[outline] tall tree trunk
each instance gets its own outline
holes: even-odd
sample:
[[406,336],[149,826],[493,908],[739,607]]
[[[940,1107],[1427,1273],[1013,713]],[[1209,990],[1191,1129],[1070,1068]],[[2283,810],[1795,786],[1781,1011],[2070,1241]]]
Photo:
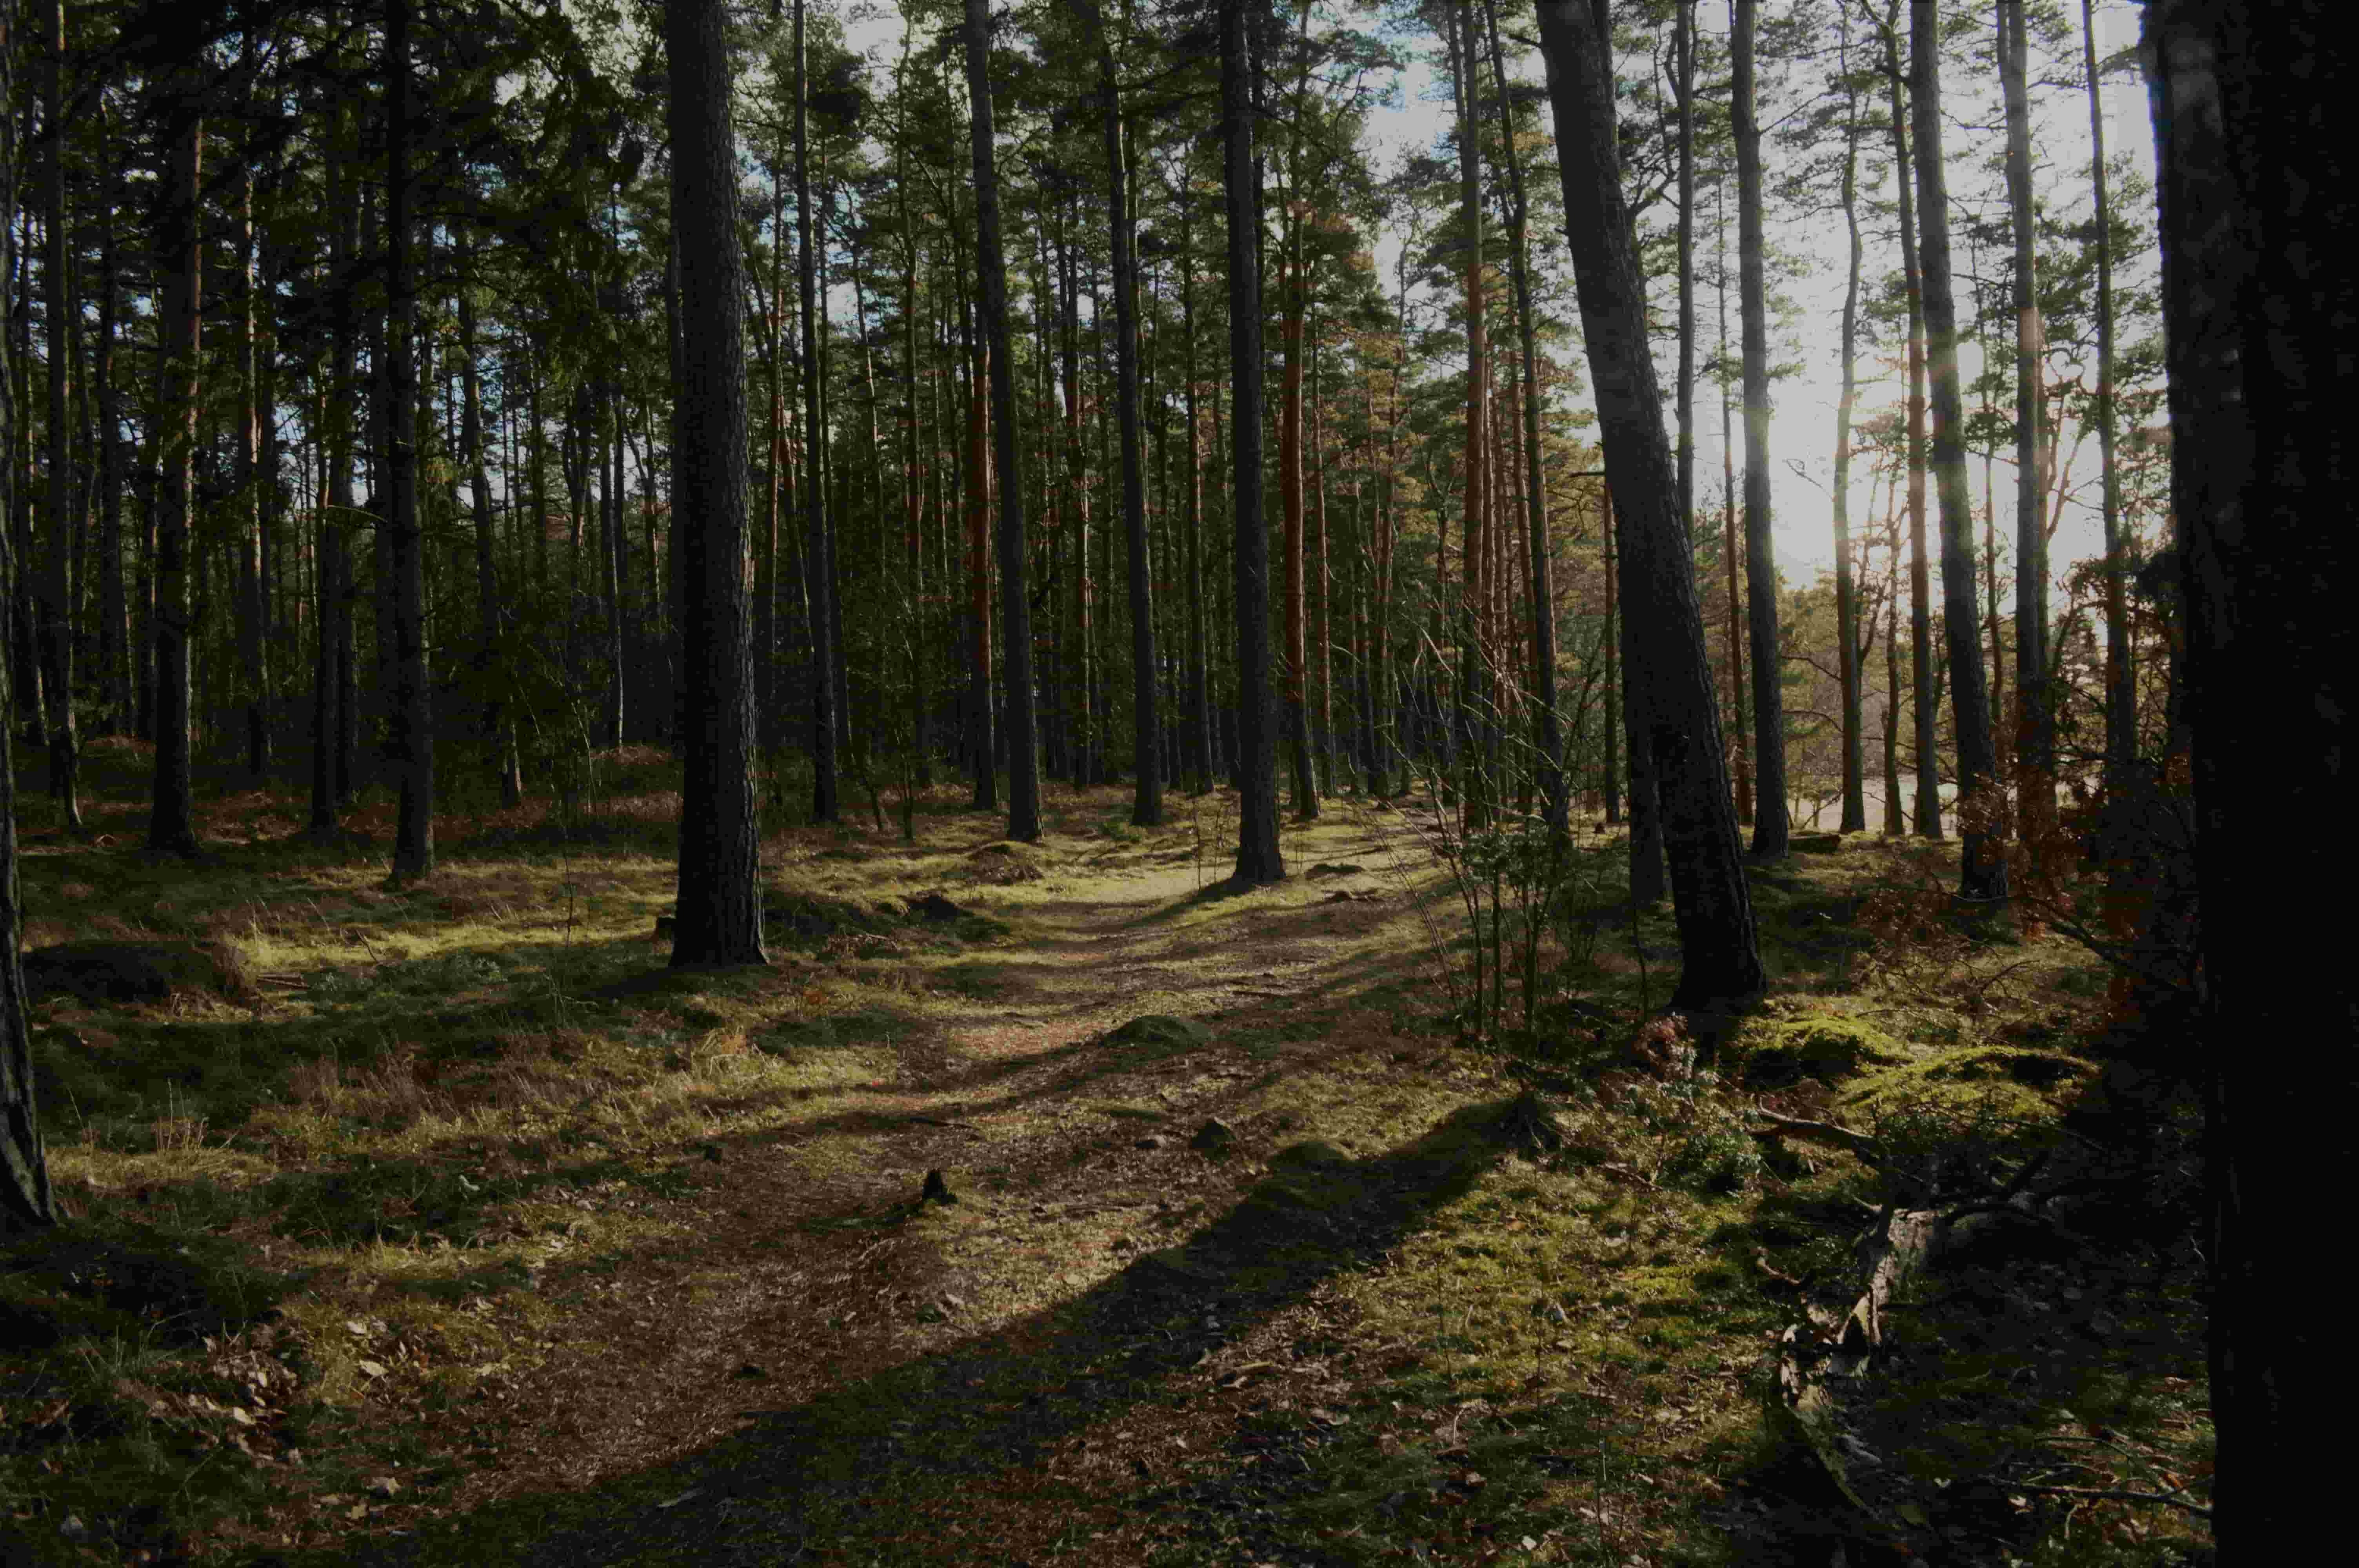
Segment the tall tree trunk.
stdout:
[[2016,767],[2023,845],[2034,866],[2046,850],[2056,820],[2054,717],[2049,676],[2048,538],[2045,509],[2047,438],[2044,402],[2044,331],[2038,298],[2027,67],[2027,34],[2023,0],[1997,0],[1998,50],[2006,128],[2006,169],[2013,237],[2013,287],[2017,321],[2017,698]]
[[759,877],[759,836],[753,780],[755,735],[752,692],[743,261],[737,224],[737,187],[725,6],[722,0],[667,0],[665,38],[672,85],[669,118],[672,157],[671,219],[679,269],[680,354],[672,432],[675,549],[679,552],[682,672],[680,708],[683,773],[673,966],[765,963]]
[[2137,749],[2133,652],[2127,609],[2127,542],[2123,518],[2116,449],[2112,215],[2104,140],[2104,111],[2095,47],[2093,0],[2082,0],[2083,58],[2091,125],[2097,287],[2097,390],[2093,411],[2098,426],[2104,550],[2104,608],[2105,628],[2104,682],[2105,748],[2104,789],[2109,802],[2124,794]]
[[1766,252],[1759,128],[1756,109],[1755,37],[1757,0],[1732,0],[1733,100],[1739,195],[1740,307],[1745,432],[1745,508],[1746,573],[1757,790],[1752,853],[1759,859],[1785,857],[1789,842],[1777,582],[1772,531],[1766,289]]
[[[93,368],[99,430],[100,503],[99,516],[100,625],[98,642],[98,680],[107,732],[128,733],[134,722],[136,703],[132,691],[128,603],[124,573],[123,502],[125,457],[121,434],[122,416],[114,364],[119,330],[121,292],[116,241],[119,179],[111,178],[99,217],[101,248],[99,319]],[[103,101],[98,116],[102,148],[112,148]]]
[[387,135],[388,190],[386,281],[389,306],[386,345],[390,402],[385,460],[390,502],[381,524],[389,535],[395,666],[390,710],[392,752],[398,769],[399,806],[391,875],[397,884],[416,881],[432,872],[435,762],[425,615],[424,543],[419,510],[413,338],[416,292],[410,255],[412,189],[409,32],[412,0],[389,0],[386,35],[389,92]]
[[1008,838],[1030,843],[1040,838],[1039,785],[1025,535],[1025,502],[1016,420],[1012,352],[993,128],[993,109],[989,74],[990,21],[987,0],[965,0],[965,59],[972,108],[970,131],[977,209],[977,252],[982,326],[988,352],[995,467],[1001,477],[996,545],[1000,578],[1009,781]]
[[1839,680],[1841,697],[1842,805],[1840,832],[1865,831],[1864,725],[1858,628],[1858,590],[1849,518],[1853,414],[1854,409],[1858,306],[1864,253],[1858,211],[1857,171],[1860,128],[1856,82],[1850,67],[1849,8],[1840,9],[1842,69],[1845,97],[1844,153],[1842,194],[1848,242],[1846,285],[1841,328],[1842,385],[1837,417],[1832,512],[1836,555],[1836,594]]
[[[1498,27],[1496,0],[1484,0],[1490,57],[1503,118],[1502,142],[1510,184],[1510,262],[1520,351],[1521,408],[1528,588],[1534,624],[1533,655],[1537,694],[1538,779],[1547,821],[1561,836],[1570,827],[1557,684],[1557,651],[1546,492],[1541,444],[1541,392],[1536,348],[1536,311],[1529,274],[1528,205]],[[1691,476],[1692,332],[1691,245],[1687,218],[1692,200],[1692,159],[1683,159],[1680,244],[1681,342],[1680,464],[1681,519],[1688,523]],[[1683,31],[1690,15],[1684,4],[1680,14]],[[1683,146],[1689,134],[1683,119]]]
[[1303,460],[1305,287],[1302,273],[1299,198],[1295,187],[1299,131],[1288,148],[1288,182],[1281,211],[1280,280],[1281,300],[1281,384],[1278,416],[1278,478],[1282,523],[1280,551],[1283,560],[1281,647],[1282,660],[1281,703],[1294,809],[1299,820],[1314,820],[1319,815],[1318,787],[1312,770],[1307,717],[1305,608],[1305,479]]
[[1232,499],[1238,706],[1239,844],[1234,881],[1249,886],[1275,882],[1286,875],[1278,835],[1276,738],[1271,687],[1268,542],[1263,477],[1263,313],[1258,247],[1262,181],[1253,137],[1259,107],[1258,64],[1249,41],[1249,0],[1220,0],[1227,283],[1230,325]]
[[1725,239],[1724,181],[1715,185],[1718,338],[1721,364],[1721,432],[1723,457],[1722,539],[1728,589],[1724,637],[1729,673],[1729,732],[1734,750],[1734,803],[1739,825],[1753,825],[1756,812],[1743,634],[1744,598],[1740,584],[1747,551],[1740,527],[1734,470],[1731,384],[1725,370],[1730,358],[1727,314],[1728,276]]
[[1465,486],[1462,508],[1462,547],[1459,736],[1465,752],[1465,788],[1471,821],[1487,819],[1495,782],[1485,770],[1495,750],[1496,722],[1488,619],[1487,526],[1491,503],[1488,349],[1485,329],[1484,216],[1480,190],[1480,110],[1473,0],[1459,0],[1452,12],[1449,42],[1455,86],[1461,217],[1466,247],[1462,261],[1467,340],[1467,382],[1464,446]]
[[248,780],[259,785],[266,775],[270,757],[266,662],[263,535],[265,476],[261,463],[260,389],[262,355],[257,339],[255,303],[257,276],[253,211],[255,178],[250,167],[240,169],[239,196],[238,424],[235,454],[236,525],[231,539],[236,601],[237,687],[245,730],[245,766]]
[[[6,722],[0,722],[0,1235],[39,1229],[55,1223],[56,1214],[38,1116],[25,989],[19,957],[22,933],[18,892],[13,737]],[[0,48],[0,214],[15,211],[17,161],[15,80],[16,50]],[[20,412],[5,333],[0,333],[0,453],[13,453]],[[11,507],[16,471],[12,464],[0,464],[0,516]],[[7,661],[0,657],[0,716],[16,712]],[[13,41],[16,0],[0,0],[0,40]],[[5,246],[7,224],[0,221],[0,249]],[[0,277],[10,271],[0,257]]]
[[182,100],[164,105],[173,118],[167,144],[173,149],[169,188],[158,208],[158,264],[165,272],[160,303],[157,445],[160,449],[160,479],[156,498],[155,609],[154,783],[148,834],[150,850],[192,858],[199,852],[192,810],[190,644],[193,631],[189,565],[201,361],[201,242],[199,208],[203,123],[184,81]]
[[[2204,1011],[2201,1077],[2208,1110],[2211,1400],[2218,1437],[2213,1526],[2223,1563],[2299,1562],[2346,1512],[2342,1446],[2318,1437],[2347,1404],[2348,1379],[2338,1372],[2337,1314],[2297,1311],[2321,1197],[2359,1156],[2359,1087],[2349,1044],[2359,992],[2343,922],[2317,916],[2319,890],[2349,887],[2359,865],[2350,837],[2328,832],[2288,844],[2286,825],[2328,822],[2347,806],[2359,651],[2347,596],[2359,566],[2349,501],[2359,482],[2346,430],[2359,362],[2359,291],[2339,257],[2349,244],[2351,192],[2359,180],[2338,96],[2359,65],[2342,8],[2312,4],[2246,8],[2208,0],[2158,0],[2147,14],[2159,168],[2160,231],[2180,591],[2186,596],[2186,707],[2192,728]],[[2297,1063],[2258,1041],[2319,1042]]]
[[[73,703],[72,553],[70,541],[73,518],[71,450],[70,371],[72,357],[68,323],[78,316],[69,262],[70,228],[64,165],[62,63],[66,46],[63,0],[49,0],[42,20],[43,123],[48,146],[45,159],[48,309],[48,400],[46,513],[47,557],[40,569],[40,631],[48,708],[49,790],[71,831],[83,827],[78,795],[79,743]],[[16,570],[30,573],[34,563],[20,559]]]
[[[330,216],[326,286],[332,307],[327,384],[321,398],[321,441],[324,471],[314,530],[315,640],[310,806],[308,832],[322,838],[334,836],[348,776],[342,766],[346,676],[350,674],[351,615],[347,530],[353,509],[351,409],[357,344],[355,273],[357,210],[350,199],[353,183],[346,158],[331,150],[326,175]],[[335,130],[342,131],[344,116],[339,112]],[[332,149],[342,137],[331,135]]]
[[1911,0],[1912,84],[1911,102],[1923,297],[1930,361],[1934,473],[1942,534],[1941,559],[1951,695],[1958,752],[1959,817],[1962,849],[1961,896],[1984,903],[2003,900],[2006,894],[2006,871],[2001,838],[2003,804],[1996,771],[1996,753],[1978,634],[1971,503],[1968,496],[1940,101],[1938,0]]
[[821,421],[813,216],[808,146],[808,61],[805,0],[795,0],[793,27],[795,70],[794,152],[797,222],[797,263],[800,330],[800,371],[804,409],[804,457],[801,495],[805,510],[808,623],[811,652],[810,692],[811,705],[810,749],[813,772],[812,821],[826,823],[838,821],[838,717],[835,708],[833,625],[829,610],[832,589],[826,510],[826,478],[821,466]]
[[1908,312],[1908,492],[1910,534],[1909,571],[1912,705],[1915,793],[1914,827],[1916,835],[1938,840],[1944,836],[1939,783],[1937,688],[1931,640],[1926,492],[1928,466],[1924,281],[1920,264],[1907,80],[1901,59],[1899,15],[1902,0],[1892,0],[1883,27],[1898,215]]
[[1695,81],[1696,0],[1677,0],[1675,48],[1679,114],[1677,243],[1679,354],[1676,395],[1680,513],[1692,536],[1695,526],[1695,483],[1694,394],[1697,329],[1694,293],[1694,234],[1696,211],[1694,134],[1696,115]]
[[1677,470],[1664,429],[1641,286],[1617,166],[1610,50],[1590,0],[1539,0],[1538,21],[1555,118],[1567,222],[1625,569],[1625,607],[1647,672],[1644,714],[1648,749],[1655,762],[1684,968],[1673,1000],[1686,1006],[1756,994],[1766,983],[1722,748],[1705,636],[1687,535],[1677,511]]

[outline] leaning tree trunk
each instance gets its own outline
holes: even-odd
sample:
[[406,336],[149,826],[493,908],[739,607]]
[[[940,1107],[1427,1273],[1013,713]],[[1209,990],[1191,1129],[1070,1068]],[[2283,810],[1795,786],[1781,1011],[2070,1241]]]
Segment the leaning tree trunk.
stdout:
[[1016,419],[1012,351],[993,131],[993,111],[989,76],[990,19],[986,0],[965,0],[966,70],[972,103],[971,141],[977,206],[977,248],[982,327],[988,352],[995,467],[1001,477],[996,550],[1000,576],[1009,789],[1007,837],[1019,841],[1035,842],[1040,838],[1039,780],[1027,570],[1025,506]]
[[1942,536],[1941,563],[1952,714],[1958,751],[1959,819],[1962,845],[1961,897],[1987,903],[2004,900],[2008,887],[2003,848],[2004,807],[1985,676],[1980,649],[1971,508],[1967,481],[1940,97],[1938,0],[1911,0],[1912,114],[1924,306],[1930,370],[1933,466]]
[[1556,127],[1567,222],[1625,569],[1624,609],[1639,632],[1631,647],[1646,661],[1646,735],[1656,767],[1684,968],[1674,1000],[1686,1006],[1756,994],[1766,981],[1722,746],[1705,636],[1686,531],[1678,514],[1676,468],[1665,433],[1640,282],[1616,159],[1610,49],[1589,0],[1539,0],[1538,18]]
[[[2323,1435],[2348,1417],[2340,1314],[2314,1309],[2319,1211],[2359,1158],[2359,1085],[2350,1042],[2359,988],[2344,924],[2311,912],[2359,877],[2359,850],[2349,834],[2287,831],[2347,812],[2359,643],[2347,598],[2359,567],[2352,500],[2359,483],[2347,423],[2359,384],[2359,286],[2345,265],[2359,173],[2339,95],[2359,69],[2344,8],[2310,2],[2262,8],[2201,0],[2158,0],[2149,9],[2176,515],[2186,617],[2185,689],[2193,740],[2209,1123],[2211,1402],[2217,1435],[2213,1528],[2223,1563],[2287,1563],[2312,1559],[2347,1515],[2347,1449]],[[2258,1047],[2260,1042],[2304,1043],[2299,1055]]]
[[674,406],[674,542],[679,553],[682,674],[679,715],[683,773],[673,966],[764,963],[757,816],[752,774],[755,752],[744,327],[745,275],[738,232],[726,9],[722,0],[668,0],[665,36],[672,85],[669,122],[672,150],[671,214],[679,269],[680,358]]
[[1231,360],[1234,622],[1236,631],[1240,818],[1235,881],[1247,886],[1277,881],[1286,876],[1278,836],[1276,716],[1272,705],[1268,542],[1263,473],[1263,316],[1258,256],[1261,176],[1253,144],[1258,101],[1256,66],[1250,50],[1248,0],[1221,0],[1223,135]]

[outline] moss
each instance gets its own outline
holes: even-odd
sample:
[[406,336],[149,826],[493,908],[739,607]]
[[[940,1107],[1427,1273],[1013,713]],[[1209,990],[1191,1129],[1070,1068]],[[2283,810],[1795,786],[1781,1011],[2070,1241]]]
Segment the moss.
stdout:
[[1185,1048],[1209,1044],[1212,1037],[1209,1028],[1198,1022],[1163,1014],[1147,1014],[1128,1021],[1115,1027],[1103,1037],[1103,1044],[1115,1046]]
[[1874,1121],[1900,1112],[1964,1121],[1994,1118],[2025,1122],[2049,1120],[2096,1075],[2095,1065],[2061,1054],[2000,1045],[1974,1045],[1942,1052],[1922,1060],[1895,1064],[1869,1073],[1846,1088],[1837,1102],[1846,1110]]
[[1899,1066],[1911,1060],[1908,1047],[1886,1033],[1856,1020],[1834,1017],[1814,1017],[1797,1021],[1748,1025],[1732,1044],[1731,1051],[1742,1082],[1750,1089],[1782,1087],[1808,1077],[1831,1084],[1869,1069]]

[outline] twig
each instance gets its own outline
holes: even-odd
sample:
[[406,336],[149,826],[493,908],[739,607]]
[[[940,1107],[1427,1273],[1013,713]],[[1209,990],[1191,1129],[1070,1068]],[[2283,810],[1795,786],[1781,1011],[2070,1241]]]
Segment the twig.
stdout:
[[1752,1113],[1769,1121],[1772,1126],[1747,1130],[1756,1138],[1788,1136],[1832,1143],[1853,1152],[1874,1163],[1879,1151],[1874,1137],[1832,1123],[1786,1117],[1756,1105]]
[[2051,1495],[2070,1496],[2095,1499],[2142,1502],[2169,1506],[2207,1519],[2212,1517],[2212,1508],[2164,1494],[2121,1488],[2107,1488],[2024,1483],[2006,1483],[2008,1490]]

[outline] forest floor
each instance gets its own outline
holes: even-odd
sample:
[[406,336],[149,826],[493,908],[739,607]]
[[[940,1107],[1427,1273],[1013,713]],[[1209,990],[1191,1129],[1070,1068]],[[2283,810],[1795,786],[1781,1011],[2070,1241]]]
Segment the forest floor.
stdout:
[[[1864,1214],[1893,1203],[1888,1167],[1756,1138],[1736,1068],[1832,1040],[1868,1047],[1771,1096],[1788,1113],[1843,1120],[2004,1170],[2024,1128],[2053,1126],[2094,1074],[2072,1051],[2103,1023],[2104,976],[2057,936],[1963,937],[1934,917],[1940,849],[1854,845],[1756,872],[1777,987],[1712,1076],[1644,1032],[1676,965],[1668,915],[1634,927],[1614,906],[1616,840],[1584,832],[1575,869],[1595,902],[1547,954],[1556,988],[1527,1033],[1467,1044],[1461,893],[1417,812],[1344,802],[1286,831],[1287,883],[1230,892],[1234,801],[1174,796],[1167,827],[1129,827],[1126,792],[1052,790],[1043,845],[1016,846],[944,791],[897,823],[779,830],[766,842],[774,963],[761,969],[671,972],[652,931],[671,900],[670,781],[654,753],[610,758],[597,801],[579,814],[446,815],[440,871],[404,892],[382,886],[388,807],[359,813],[344,846],[303,845],[292,802],[259,793],[211,808],[206,865],[156,864],[138,854],[136,780],[93,802],[84,837],[28,823],[23,869],[30,941],[186,945],[168,998],[49,997],[34,1012],[52,1171],[73,1220],[0,1261],[0,1540],[9,1562],[952,1563],[1760,1563],[2201,1561],[2190,1497],[2208,1442],[2183,1237],[2087,1256],[1984,1259],[1893,1308],[1896,1374],[1821,1465],[1777,1413],[1778,1346],[1809,1294],[1842,1284]],[[957,1201],[919,1201],[930,1172]]]

